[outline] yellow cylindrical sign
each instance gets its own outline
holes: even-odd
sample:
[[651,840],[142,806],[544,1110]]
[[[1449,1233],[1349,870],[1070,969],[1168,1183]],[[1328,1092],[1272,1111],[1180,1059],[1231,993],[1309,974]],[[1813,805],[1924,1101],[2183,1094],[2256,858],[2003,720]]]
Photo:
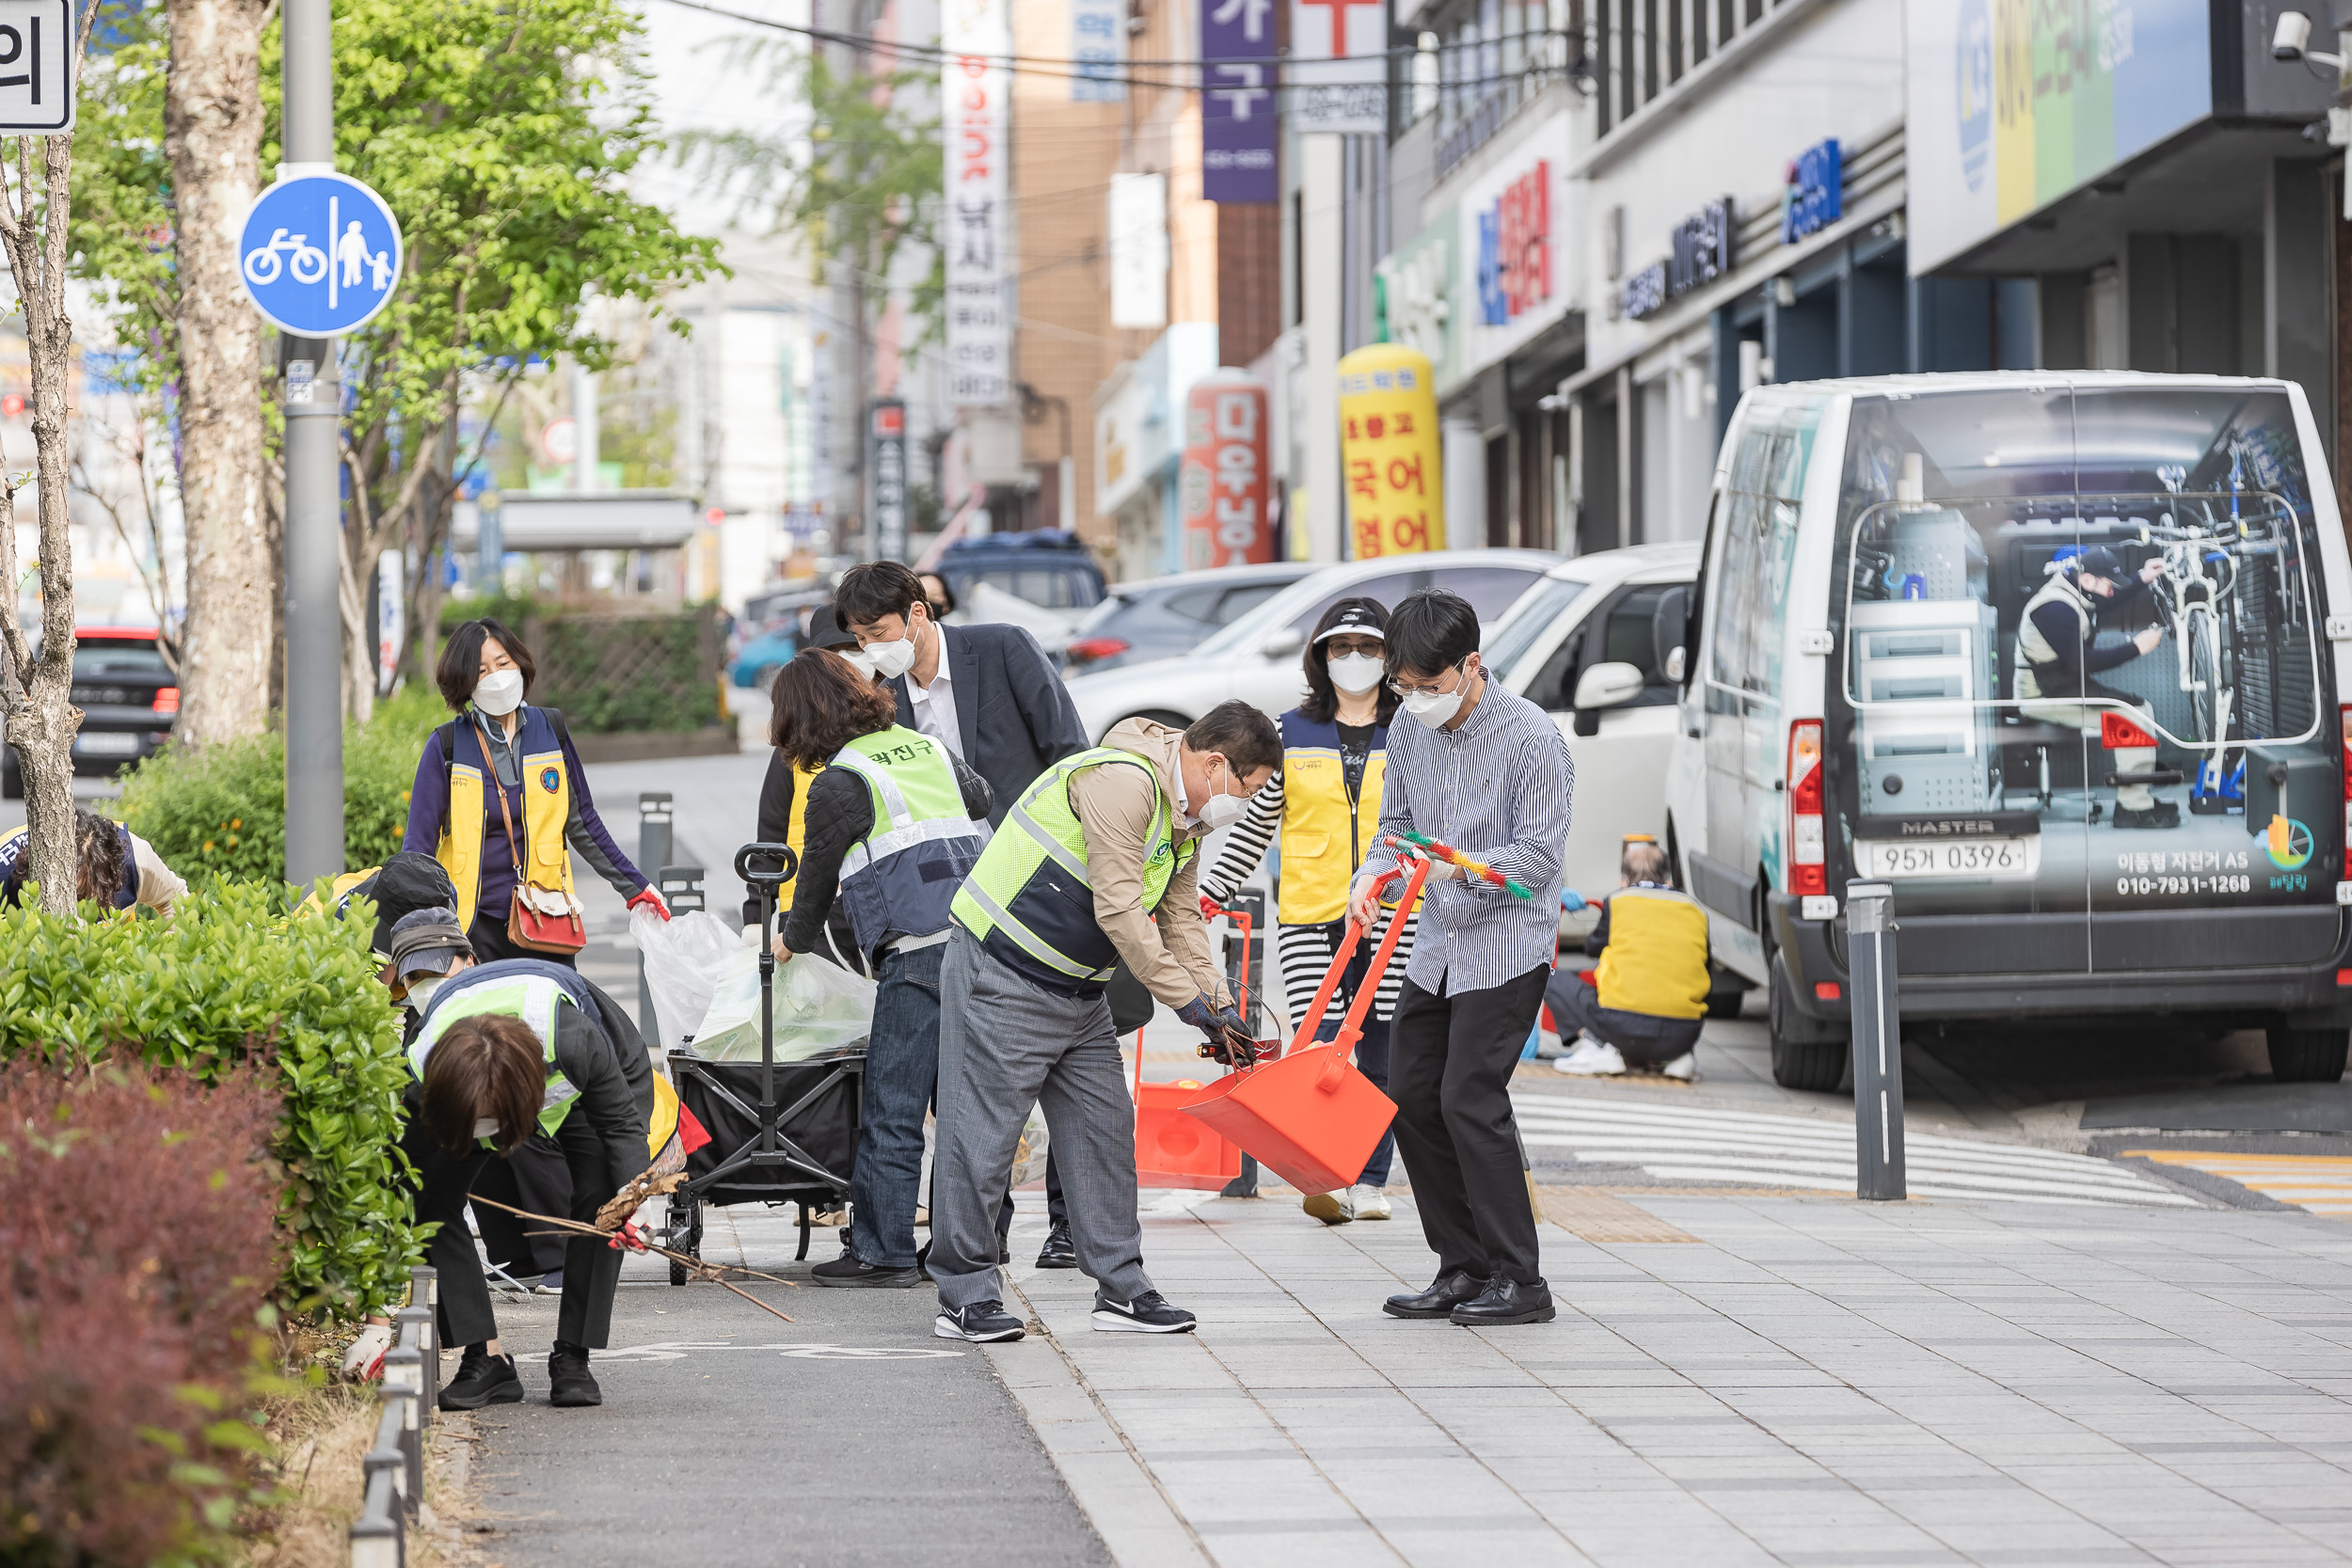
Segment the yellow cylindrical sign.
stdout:
[[1357,560],[1446,548],[1440,435],[1430,359],[1402,343],[1383,343],[1357,350],[1339,361],[1339,408],[1347,511]]

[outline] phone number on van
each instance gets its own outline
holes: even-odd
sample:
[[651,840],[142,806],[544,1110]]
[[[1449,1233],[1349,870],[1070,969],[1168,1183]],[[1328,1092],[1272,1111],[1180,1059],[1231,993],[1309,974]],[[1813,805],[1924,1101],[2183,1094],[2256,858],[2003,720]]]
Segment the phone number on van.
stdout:
[[2030,877],[2038,868],[2039,837],[1960,839],[1929,843],[1876,840],[1858,840],[1867,875],[1889,878],[1977,876]]
[[2252,879],[2248,875],[2224,875],[2207,877],[2123,877],[2117,879],[2116,890],[2119,895],[2147,895],[2245,893],[2252,891]]

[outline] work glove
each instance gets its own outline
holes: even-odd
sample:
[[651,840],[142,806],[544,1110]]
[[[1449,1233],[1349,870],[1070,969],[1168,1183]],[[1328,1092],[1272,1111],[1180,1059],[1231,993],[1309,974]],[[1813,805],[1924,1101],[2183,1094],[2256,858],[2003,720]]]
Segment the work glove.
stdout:
[[1223,1065],[1248,1067],[1255,1065],[1257,1047],[1253,1033],[1235,1007],[1228,1006],[1212,1014],[1217,1030],[1200,1049],[1200,1053]]
[[612,1235],[608,1243],[609,1248],[616,1250],[630,1250],[643,1253],[648,1250],[649,1238],[642,1227],[632,1220],[623,1223]]
[[345,1352],[341,1364],[342,1374],[345,1379],[358,1382],[372,1381],[380,1378],[385,1358],[393,1342],[393,1328],[389,1323],[371,1322],[364,1326],[358,1337]]
[[1212,922],[1221,917],[1224,911],[1216,900],[1208,894],[1204,893],[1200,895],[1199,901],[1200,911],[1204,922]]
[[627,901],[627,908],[632,911],[642,908],[646,908],[666,923],[673,917],[671,911],[660,893],[649,884]]
[[1561,895],[1562,908],[1568,912],[1578,912],[1588,907],[1587,900],[1579,893],[1572,889],[1564,889]]

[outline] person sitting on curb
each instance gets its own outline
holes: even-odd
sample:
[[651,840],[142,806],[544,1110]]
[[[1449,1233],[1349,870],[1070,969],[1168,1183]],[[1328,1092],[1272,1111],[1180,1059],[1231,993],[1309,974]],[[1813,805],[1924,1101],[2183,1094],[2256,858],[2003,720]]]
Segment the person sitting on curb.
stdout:
[[1689,1082],[1697,1078],[1694,1050],[1705,1018],[1709,989],[1708,917],[1694,900],[1673,887],[1669,857],[1657,844],[1635,841],[1624,847],[1618,891],[1603,903],[1598,922],[1585,940],[1585,953],[1599,958],[1595,983],[1583,982],[1573,969],[1556,969],[1546,987],[1546,1000],[1564,1034],[1574,1028],[1582,1034],[1568,1053],[1552,1063],[1556,1070],[1573,1076],[1618,1076],[1630,1066],[1656,1067],[1668,1077]]

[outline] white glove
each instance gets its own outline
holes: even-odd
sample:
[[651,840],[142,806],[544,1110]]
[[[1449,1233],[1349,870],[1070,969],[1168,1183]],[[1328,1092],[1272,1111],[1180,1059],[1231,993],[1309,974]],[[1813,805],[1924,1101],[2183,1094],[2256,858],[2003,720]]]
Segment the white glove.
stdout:
[[741,943],[747,948],[755,952],[760,948],[762,930],[759,925],[747,925],[741,929]]
[[384,1360],[392,1345],[394,1337],[392,1326],[387,1323],[370,1322],[364,1325],[359,1335],[345,1352],[341,1364],[341,1374],[348,1381],[374,1381],[381,1377]]

